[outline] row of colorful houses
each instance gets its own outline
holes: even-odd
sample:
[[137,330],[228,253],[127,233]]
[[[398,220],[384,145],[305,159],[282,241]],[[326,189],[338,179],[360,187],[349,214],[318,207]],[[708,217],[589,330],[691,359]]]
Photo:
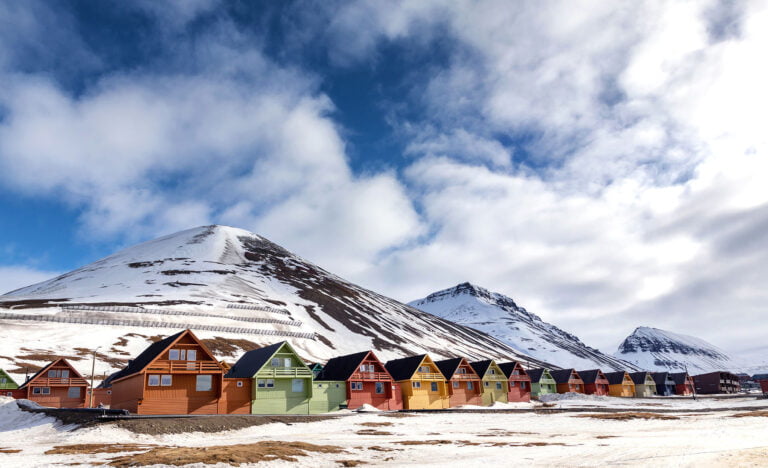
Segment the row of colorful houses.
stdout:
[[[470,361],[461,357],[438,361],[425,354],[383,362],[371,350],[330,359],[325,365],[305,362],[287,341],[246,352],[232,367],[217,360],[208,348],[188,329],[152,344],[121,370],[111,375],[91,392],[88,383],[66,359],[59,359],[46,366],[18,387],[7,373],[0,371],[0,390],[13,397],[29,399],[50,407],[81,407],[106,406],[139,414],[308,414],[331,412],[343,408],[355,409],[367,405],[384,410],[415,409],[442,409],[467,405],[488,406],[498,402],[525,402],[545,394],[570,392],[621,397],[650,397],[654,395],[691,395],[695,390],[701,392],[697,380],[686,373],[614,372],[604,373],[598,369],[578,371],[574,369],[526,369],[518,362],[498,363],[494,360]],[[704,390],[721,391],[725,387],[718,386]]]

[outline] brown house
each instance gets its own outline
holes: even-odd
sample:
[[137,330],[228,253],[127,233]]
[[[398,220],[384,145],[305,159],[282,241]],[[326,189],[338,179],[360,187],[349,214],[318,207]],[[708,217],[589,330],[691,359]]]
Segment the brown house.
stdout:
[[603,372],[599,369],[595,369],[591,370],[583,370],[578,372],[579,375],[584,383],[584,393],[588,394],[592,394],[600,396],[607,396],[609,393],[609,381]]
[[60,358],[45,366],[16,390],[12,394],[17,399],[21,398],[31,400],[43,406],[57,408],[82,408],[87,406],[88,383],[82,376],[66,359]]
[[[136,414],[212,414],[234,412],[239,408],[238,395],[248,393],[248,404],[250,404],[250,385],[247,379],[236,379],[225,383],[223,376],[225,370],[205,345],[189,330],[185,330],[151,345],[135,359],[130,361],[126,368],[109,377],[105,383],[111,390],[111,409],[124,409]],[[235,403],[229,401],[230,394]]]
[[557,385],[557,393],[584,393],[584,383],[578,373],[575,369],[564,369],[560,370],[553,370],[549,372]]
[[480,406],[483,404],[482,397],[483,390],[482,381],[479,375],[473,369],[465,358],[455,358],[435,362],[441,372],[445,376],[448,387],[450,407],[466,405],[475,405]]

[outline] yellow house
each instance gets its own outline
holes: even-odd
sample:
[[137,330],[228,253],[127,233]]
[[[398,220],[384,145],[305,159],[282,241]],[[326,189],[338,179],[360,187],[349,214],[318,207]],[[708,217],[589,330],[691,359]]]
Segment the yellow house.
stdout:
[[624,371],[604,373],[606,378],[609,382],[609,396],[624,397],[635,397],[635,385],[632,379],[628,373]]
[[506,375],[493,359],[469,363],[475,371],[481,377],[483,390],[482,397],[483,405],[488,406],[492,405],[496,402],[508,403],[507,380]]
[[389,361],[385,364],[386,369],[400,386],[403,398],[403,409],[441,409],[449,407],[449,393],[445,378],[431,358],[427,354]]

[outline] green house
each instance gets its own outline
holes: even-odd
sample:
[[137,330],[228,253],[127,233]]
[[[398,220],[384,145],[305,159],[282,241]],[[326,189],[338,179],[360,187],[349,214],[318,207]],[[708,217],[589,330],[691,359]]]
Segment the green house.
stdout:
[[557,393],[556,381],[552,377],[548,369],[544,368],[539,368],[535,369],[530,369],[526,371],[531,378],[531,397],[539,397],[540,395]]
[[247,352],[235,363],[224,378],[231,378],[252,379],[252,414],[309,414],[311,410],[310,402],[313,395],[313,373],[291,346],[288,342],[284,341],[273,345]]
[[470,365],[482,380],[482,402],[484,406],[490,406],[497,402],[508,403],[508,379],[506,375],[494,360],[483,360],[485,361],[469,362]]
[[5,370],[0,369],[0,390],[14,390],[18,389],[18,384],[11,378],[9,374],[4,371]]
[[347,402],[346,381],[323,381],[317,380],[312,383],[313,388],[310,403],[310,413],[317,414],[341,410],[341,405],[346,406]]

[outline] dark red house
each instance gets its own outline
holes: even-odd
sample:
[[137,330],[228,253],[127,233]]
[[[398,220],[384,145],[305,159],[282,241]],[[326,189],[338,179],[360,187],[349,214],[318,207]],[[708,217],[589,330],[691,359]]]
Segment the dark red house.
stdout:
[[383,364],[371,350],[333,358],[327,362],[314,380],[319,381],[345,381],[348,400],[347,404],[349,409],[355,409],[365,404],[384,410],[399,410],[403,408],[402,395],[399,384],[395,382]]
[[692,377],[686,372],[679,373],[671,373],[670,376],[675,383],[675,395],[681,395],[686,396],[693,395],[694,391],[694,382]]
[[578,374],[584,382],[584,393],[601,396],[607,396],[609,393],[609,387],[610,383],[604,373],[599,369],[593,369],[591,370],[586,370],[578,371]]
[[455,358],[435,362],[441,372],[445,376],[448,387],[450,407],[466,405],[482,406],[482,394],[483,390],[481,378],[464,358]]
[[500,363],[499,366],[508,378],[508,402],[529,402],[531,395],[531,378],[519,362],[511,361],[513,362]]
[[722,371],[708,373],[693,376],[696,392],[700,394],[720,394],[735,393],[741,390],[738,377],[730,372]]

